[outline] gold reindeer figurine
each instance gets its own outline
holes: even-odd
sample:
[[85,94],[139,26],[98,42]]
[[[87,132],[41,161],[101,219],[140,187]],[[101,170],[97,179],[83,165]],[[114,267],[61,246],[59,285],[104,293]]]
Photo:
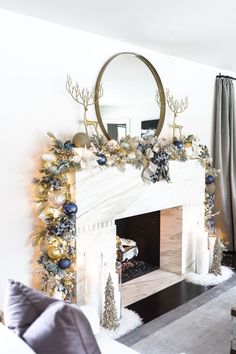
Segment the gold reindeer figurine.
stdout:
[[[173,139],[174,141],[177,137],[176,136],[176,130],[179,130],[179,139],[182,140],[182,132],[183,126],[178,124],[176,124],[176,119],[177,115],[185,111],[188,106],[188,97],[183,98],[179,101],[176,99],[174,99],[173,95],[170,95],[170,90],[168,89],[166,89],[166,96],[165,94],[167,104],[170,109],[174,114],[173,123],[171,126],[173,129]],[[158,91],[156,92],[156,96],[155,98],[159,106],[160,106],[160,97]]]
[[97,136],[98,134],[98,121],[94,120],[91,120],[87,119],[87,115],[88,107],[89,106],[95,103],[95,101],[102,97],[103,93],[103,89],[101,85],[97,94],[93,88],[90,92],[87,88],[80,89],[78,82],[77,81],[75,85],[73,85],[71,77],[68,74],[66,84],[66,89],[70,94],[75,101],[83,106],[84,110],[84,114],[83,121],[85,128],[86,133],[88,136],[88,126],[92,126],[94,129]]
[[173,95],[170,95],[170,92],[168,88],[166,91],[166,100],[167,104],[170,109],[174,114],[173,123],[171,126],[173,129],[173,139],[175,139],[176,138],[175,131],[177,128],[179,131],[179,135],[180,141],[182,138],[182,132],[183,126],[178,124],[176,124],[176,119],[177,115],[185,111],[188,106],[188,97],[182,98],[180,101],[176,99],[174,99]]

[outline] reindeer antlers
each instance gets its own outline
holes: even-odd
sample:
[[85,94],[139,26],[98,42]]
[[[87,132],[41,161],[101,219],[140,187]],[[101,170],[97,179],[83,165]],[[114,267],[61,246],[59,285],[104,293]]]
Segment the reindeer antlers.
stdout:
[[174,114],[175,118],[177,115],[178,114],[184,112],[185,110],[188,106],[188,97],[183,98],[179,101],[176,99],[174,99],[173,95],[170,95],[170,90],[168,89],[166,89],[166,101],[169,107]]
[[[174,114],[174,117],[176,117],[178,113],[179,114],[185,111],[185,110],[188,106],[188,97],[183,98],[179,101],[176,99],[174,99],[173,95],[170,95],[170,91],[167,87],[166,92],[166,96],[165,94],[167,104],[170,109]],[[159,106],[160,106],[160,98],[158,90],[157,89],[155,99]]]
[[67,76],[66,87],[66,89],[70,94],[75,101],[80,104],[83,105],[84,108],[87,112],[88,106],[89,106],[93,104],[97,99],[101,98],[103,94],[103,89],[101,85],[100,87],[97,96],[95,95],[96,93],[94,89],[93,88],[90,92],[87,88],[83,88],[81,91],[78,83],[77,81],[75,85],[74,86],[71,78],[68,74]]

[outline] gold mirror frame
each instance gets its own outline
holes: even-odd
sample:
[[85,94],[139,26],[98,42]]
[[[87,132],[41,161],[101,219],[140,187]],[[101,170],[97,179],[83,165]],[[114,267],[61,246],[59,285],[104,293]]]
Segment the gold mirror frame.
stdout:
[[151,72],[154,78],[157,85],[159,91],[160,103],[160,115],[159,120],[155,134],[155,136],[159,136],[160,133],[162,129],[164,123],[166,106],[164,89],[160,77],[157,72],[154,66],[144,57],[143,56],[133,52],[122,52],[118,53],[113,56],[105,63],[100,71],[96,81],[95,90],[95,110],[98,122],[101,129],[103,133],[108,140],[112,140],[108,133],[103,123],[99,105],[99,99],[98,95],[99,89],[101,85],[103,75],[105,71],[105,70],[112,60],[121,55],[128,54],[134,55],[135,56],[143,62],[148,68]]

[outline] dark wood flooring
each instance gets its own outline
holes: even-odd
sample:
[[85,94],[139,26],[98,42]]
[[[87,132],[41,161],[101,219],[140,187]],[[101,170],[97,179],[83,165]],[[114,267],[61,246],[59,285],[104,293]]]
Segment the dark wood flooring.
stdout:
[[[213,287],[211,286],[203,286],[197,285],[183,281],[178,283],[152,295],[126,307],[136,312],[143,318],[143,322],[146,323],[168,312],[192,299],[207,291]],[[236,253],[228,252],[224,254],[222,264],[231,267],[236,271]]]

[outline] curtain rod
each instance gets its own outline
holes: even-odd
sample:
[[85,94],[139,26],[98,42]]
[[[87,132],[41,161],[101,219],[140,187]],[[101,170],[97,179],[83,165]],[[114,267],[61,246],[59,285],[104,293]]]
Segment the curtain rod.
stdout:
[[219,75],[216,76],[216,78],[228,78],[234,80],[236,80],[236,78],[230,76],[224,75],[223,76],[220,72]]

